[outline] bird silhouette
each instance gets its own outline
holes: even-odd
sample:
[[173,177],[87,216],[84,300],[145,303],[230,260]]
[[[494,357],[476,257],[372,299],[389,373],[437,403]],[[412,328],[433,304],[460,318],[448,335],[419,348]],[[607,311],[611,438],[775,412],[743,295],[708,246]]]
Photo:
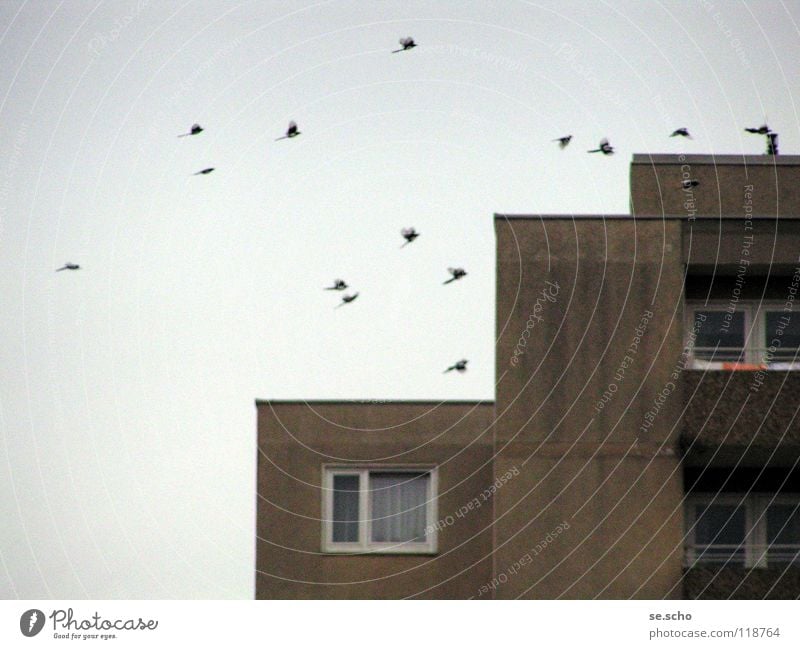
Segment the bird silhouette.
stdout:
[[302,133],[298,129],[296,122],[290,121],[285,135],[278,138],[274,141],[278,141],[283,139],[292,138],[297,136]]
[[684,127],[674,130],[670,136],[670,137],[674,137],[679,136],[685,137],[689,139],[692,139],[690,134],[689,133],[687,128]]
[[399,39],[399,43],[402,47],[401,49],[395,50],[391,53],[396,53],[408,50],[417,46],[415,42],[412,37],[407,37]]
[[559,147],[562,149],[566,148],[567,146],[570,142],[573,136],[572,135],[568,135],[568,136],[561,137],[551,141],[555,142],[559,142]]
[[78,264],[70,263],[66,263],[64,266],[56,270],[55,272],[57,272],[65,270],[77,270],[81,268]]
[[342,302],[334,308],[338,308],[353,301],[358,297],[359,293],[356,293],[352,295],[344,295],[342,298]]
[[401,235],[407,240],[400,248],[404,247],[415,240],[420,234],[412,227],[408,228],[401,229]]
[[694,179],[686,179],[682,181],[682,185],[684,189],[688,189],[691,188],[696,187],[700,184],[698,180]]
[[610,155],[614,153],[614,149],[609,143],[608,139],[605,138],[600,141],[598,149],[588,151],[589,153],[600,152],[606,155]]
[[461,373],[466,372],[466,366],[469,360],[463,359],[446,369],[443,373],[447,373],[453,370],[455,370]]
[[210,173],[214,171],[216,169],[212,167],[210,168],[206,168],[193,174],[194,175],[205,175]]
[[336,279],[333,283],[334,285],[330,287],[327,287],[323,290],[333,290],[340,291],[349,288],[345,281],[340,279]]
[[467,275],[466,271],[462,268],[448,268],[448,272],[453,276],[442,284],[447,284],[462,278]]
[[772,132],[766,124],[764,124],[757,128],[745,128],[744,130],[749,133],[762,135],[766,135]]
[[176,137],[183,137],[198,134],[204,130],[199,124],[196,123],[191,126],[189,133],[184,133]]

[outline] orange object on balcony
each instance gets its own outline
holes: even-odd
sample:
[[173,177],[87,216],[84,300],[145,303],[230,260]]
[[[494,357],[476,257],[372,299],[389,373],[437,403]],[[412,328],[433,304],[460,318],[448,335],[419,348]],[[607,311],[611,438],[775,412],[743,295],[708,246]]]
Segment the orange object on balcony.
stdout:
[[722,370],[733,370],[754,371],[763,370],[767,369],[767,365],[763,364],[752,363],[730,362],[722,362]]

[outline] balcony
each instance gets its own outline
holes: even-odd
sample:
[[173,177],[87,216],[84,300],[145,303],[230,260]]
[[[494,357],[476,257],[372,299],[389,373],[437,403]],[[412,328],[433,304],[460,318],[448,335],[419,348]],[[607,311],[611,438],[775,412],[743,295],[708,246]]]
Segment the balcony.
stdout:
[[681,437],[681,445],[691,463],[702,463],[712,457],[719,462],[741,462],[743,467],[766,464],[791,466],[800,456],[800,417],[798,411],[800,404],[800,371],[776,370],[749,371],[688,370],[682,373],[682,386],[685,409]]
[[796,599],[800,588],[800,566],[794,565],[767,569],[725,565],[700,564],[684,570],[683,587],[684,599],[707,599],[716,600],[731,599],[744,600],[767,599]]

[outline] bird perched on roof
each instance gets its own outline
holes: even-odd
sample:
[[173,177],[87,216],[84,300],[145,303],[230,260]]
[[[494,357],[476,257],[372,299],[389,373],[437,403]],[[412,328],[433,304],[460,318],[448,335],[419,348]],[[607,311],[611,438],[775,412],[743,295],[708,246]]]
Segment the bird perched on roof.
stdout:
[[66,263],[64,266],[56,270],[55,272],[63,271],[64,270],[79,270],[80,266],[78,264],[70,263]]
[[571,134],[569,135],[552,140],[554,142],[559,142],[559,147],[562,149],[566,148],[566,147],[570,142],[573,136]]
[[682,185],[684,189],[688,189],[691,188],[696,187],[700,184],[698,180],[694,179],[686,179],[682,181]]
[[349,288],[345,281],[340,279],[335,279],[332,287],[327,287],[323,290],[333,290],[340,291]]
[[402,47],[401,49],[395,50],[391,53],[396,53],[408,50],[413,48],[417,46],[417,45],[411,36],[408,37],[400,38],[399,43]]
[[670,136],[671,137],[681,136],[690,139],[692,139],[690,134],[689,133],[687,128],[683,127],[684,128],[675,129]]
[[442,284],[447,284],[462,278],[467,275],[466,271],[462,268],[448,268],[448,272],[453,276]]
[[214,171],[216,169],[212,167],[213,168],[206,168],[193,174],[194,175],[206,175]]
[[176,137],[182,137],[199,134],[204,130],[199,124],[196,123],[191,126],[189,133],[184,133]]
[[601,152],[605,155],[610,155],[614,153],[614,149],[609,143],[608,139],[605,138],[600,141],[598,149],[587,151],[590,153]]
[[464,359],[457,362],[453,365],[448,368],[442,373],[446,373],[455,370],[461,373],[465,372],[467,368],[466,368],[468,360]]
[[352,295],[344,295],[342,298],[342,302],[334,308],[338,308],[353,301],[358,297],[359,293],[356,293]]
[[409,228],[405,228],[400,231],[402,235],[406,241],[400,248],[404,247],[415,240],[420,234],[412,227]]
[[278,138],[274,141],[278,141],[283,139],[292,138],[297,136],[302,133],[298,129],[296,122],[290,121],[285,135]]
[[764,124],[757,128],[744,128],[745,131],[753,134],[766,135],[772,132],[766,124]]

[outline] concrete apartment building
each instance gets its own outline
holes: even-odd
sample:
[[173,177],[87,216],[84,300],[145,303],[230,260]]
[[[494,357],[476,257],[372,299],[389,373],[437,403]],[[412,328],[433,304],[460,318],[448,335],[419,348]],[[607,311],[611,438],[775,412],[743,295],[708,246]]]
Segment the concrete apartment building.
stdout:
[[800,358],[800,156],[634,155],[630,169],[631,215],[496,215],[496,400],[492,402],[258,402],[258,491],[256,585],[257,598],[646,598],[797,598],[800,594]]

